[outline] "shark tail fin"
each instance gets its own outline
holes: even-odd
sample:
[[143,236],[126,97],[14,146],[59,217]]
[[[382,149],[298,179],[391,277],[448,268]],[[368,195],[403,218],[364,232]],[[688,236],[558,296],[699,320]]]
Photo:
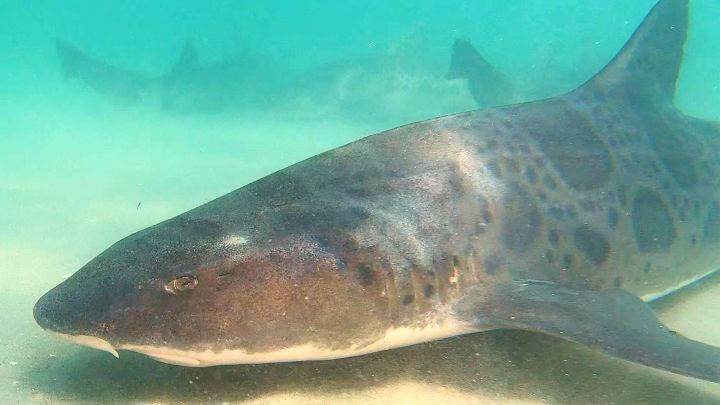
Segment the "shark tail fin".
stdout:
[[683,56],[683,51],[688,29],[689,0],[659,0],[623,48],[609,64],[585,84],[581,89],[589,89],[593,92],[613,96],[626,97],[654,102],[660,101],[672,103]]

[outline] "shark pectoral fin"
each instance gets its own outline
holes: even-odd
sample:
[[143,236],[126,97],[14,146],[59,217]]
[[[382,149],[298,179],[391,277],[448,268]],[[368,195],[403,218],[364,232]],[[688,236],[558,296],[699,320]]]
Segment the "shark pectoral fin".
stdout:
[[659,321],[651,309],[640,299],[620,289],[607,291],[577,290],[566,288],[549,282],[525,280],[500,285],[493,288],[479,288],[463,298],[456,308],[458,316],[480,327],[494,326],[542,332],[599,349],[608,354],[634,362],[684,375],[720,383],[720,348],[693,341],[671,331]]

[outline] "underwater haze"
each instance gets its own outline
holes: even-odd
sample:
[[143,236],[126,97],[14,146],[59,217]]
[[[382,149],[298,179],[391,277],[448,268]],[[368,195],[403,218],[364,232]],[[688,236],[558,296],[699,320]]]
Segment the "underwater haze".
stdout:
[[[37,299],[113,243],[130,234],[181,213],[303,159],[395,126],[481,107],[535,100],[561,94],[582,84],[611,60],[656,2],[652,0],[587,2],[582,0],[314,1],[26,1],[4,0],[0,5],[0,272],[0,404],[88,404],[389,403],[607,404],[616,403],[720,404],[720,385],[675,375],[614,359],[570,342],[523,331],[491,331],[347,359],[294,363],[187,368],[160,363],[124,350],[117,360],[108,354],[57,339],[34,323],[32,309]],[[720,1],[694,0],[691,6],[691,26],[675,103],[684,113],[720,122]],[[682,291],[655,306],[663,322],[687,337],[720,346],[720,289],[717,278]],[[513,91],[496,90],[489,105],[468,87],[466,78],[447,78],[455,40],[466,39],[512,86]]]

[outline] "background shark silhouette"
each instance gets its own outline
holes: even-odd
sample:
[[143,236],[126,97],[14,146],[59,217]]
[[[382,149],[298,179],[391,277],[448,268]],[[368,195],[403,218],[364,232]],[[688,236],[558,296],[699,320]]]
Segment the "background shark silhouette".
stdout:
[[[287,113],[307,117],[320,117],[336,110],[351,117],[374,120],[386,116],[409,114],[416,119],[446,111],[454,111],[472,108],[472,101],[464,84],[445,81],[440,73],[443,69],[440,63],[433,65],[410,55],[419,55],[396,46],[379,56],[350,58],[326,63],[305,71],[288,70],[270,58],[259,56],[240,56],[212,63],[202,63],[191,41],[185,44],[176,63],[164,74],[154,76],[116,67],[90,56],[66,41],[57,40],[56,49],[65,76],[78,79],[100,94],[115,102],[129,104],[147,100],[156,101],[162,111],[172,114],[210,113],[254,109],[280,109]],[[426,108],[408,102],[427,97]]]

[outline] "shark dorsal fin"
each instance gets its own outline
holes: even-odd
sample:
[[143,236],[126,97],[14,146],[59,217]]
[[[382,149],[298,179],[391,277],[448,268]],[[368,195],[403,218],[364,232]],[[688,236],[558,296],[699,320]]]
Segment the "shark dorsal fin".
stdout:
[[660,0],[646,17],[623,48],[606,67],[585,84],[582,88],[607,95],[652,101],[672,102],[683,55],[683,50],[687,35],[688,25],[688,0]]
[[172,73],[176,74],[183,73],[196,68],[199,63],[197,54],[196,49],[193,43],[188,40],[184,44],[179,57],[172,70]]

